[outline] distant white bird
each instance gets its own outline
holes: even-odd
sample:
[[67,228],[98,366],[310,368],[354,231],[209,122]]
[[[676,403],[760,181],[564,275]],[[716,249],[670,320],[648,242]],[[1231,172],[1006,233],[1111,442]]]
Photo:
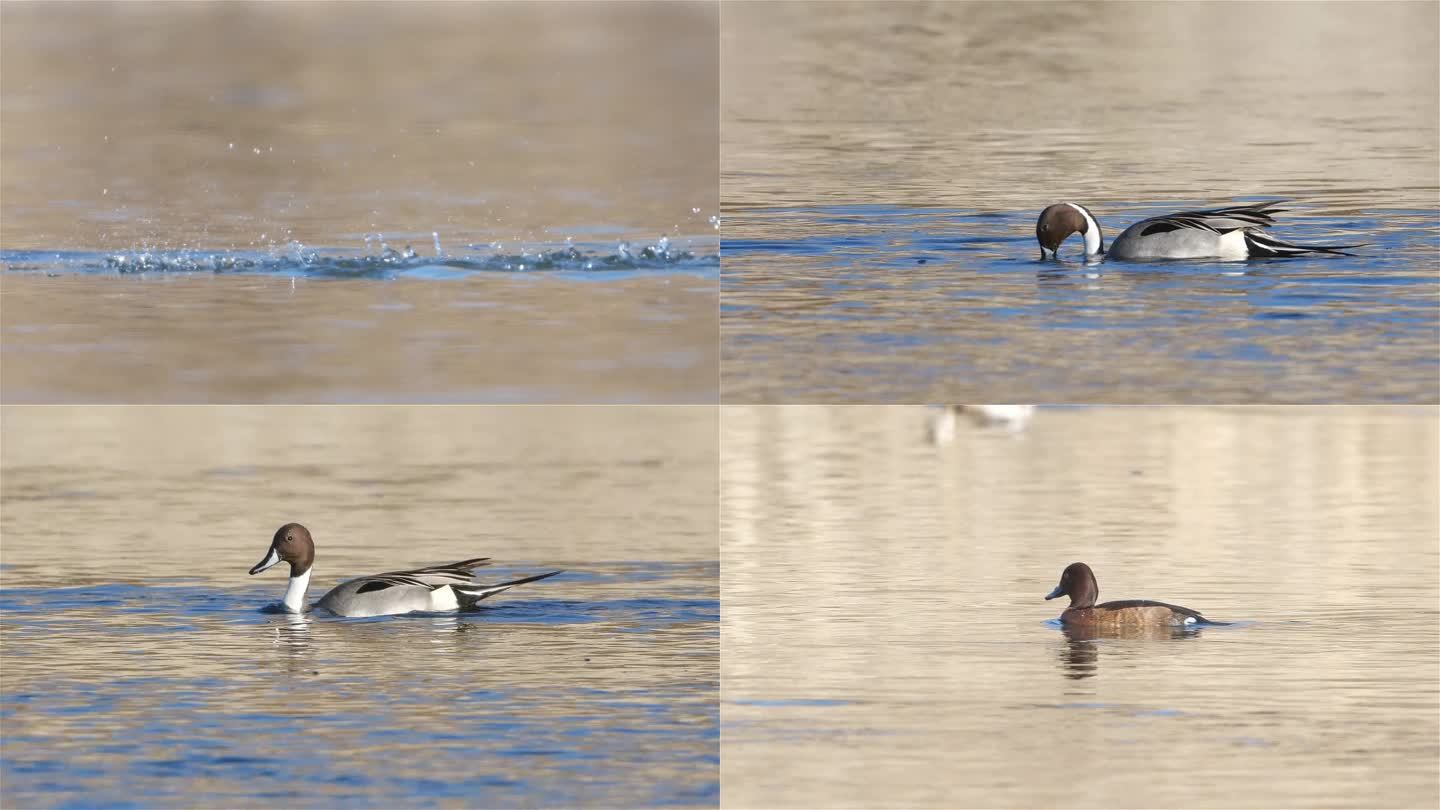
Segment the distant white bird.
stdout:
[[975,426],[983,428],[1004,428],[1014,434],[1023,432],[1034,414],[1035,406],[1028,404],[992,404],[988,405],[966,405],[940,406],[931,416],[928,426],[929,441],[937,446],[947,445],[954,440],[958,416],[964,416]]

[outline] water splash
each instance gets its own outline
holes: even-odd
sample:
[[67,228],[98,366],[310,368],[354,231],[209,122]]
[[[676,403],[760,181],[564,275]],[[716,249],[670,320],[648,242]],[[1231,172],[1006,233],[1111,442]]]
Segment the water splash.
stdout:
[[661,236],[654,243],[637,247],[623,240],[610,251],[566,240],[562,248],[525,247],[509,251],[498,241],[491,246],[468,246],[475,253],[447,254],[442,249],[438,232],[431,232],[434,256],[421,256],[410,244],[397,251],[381,233],[363,234],[364,252],[312,248],[295,239],[249,251],[160,250],[145,245],[133,251],[113,253],[38,251],[0,251],[0,268],[13,272],[142,274],[151,273],[240,273],[308,278],[460,278],[476,273],[499,272],[515,273],[558,272],[600,277],[625,272],[681,272],[707,274],[719,272],[719,252],[696,252],[692,246],[677,247],[669,237]]

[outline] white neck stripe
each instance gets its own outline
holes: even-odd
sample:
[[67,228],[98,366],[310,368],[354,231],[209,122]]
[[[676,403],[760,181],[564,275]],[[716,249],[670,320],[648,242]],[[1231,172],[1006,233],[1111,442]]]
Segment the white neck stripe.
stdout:
[[304,598],[308,587],[311,571],[308,569],[300,575],[291,577],[282,603],[288,612],[295,613],[302,613],[304,609]]
[[1087,226],[1083,235],[1085,242],[1085,255],[1090,256],[1098,254],[1101,248],[1101,240],[1099,224],[1083,207],[1069,202],[1065,203],[1081,214],[1085,221]]

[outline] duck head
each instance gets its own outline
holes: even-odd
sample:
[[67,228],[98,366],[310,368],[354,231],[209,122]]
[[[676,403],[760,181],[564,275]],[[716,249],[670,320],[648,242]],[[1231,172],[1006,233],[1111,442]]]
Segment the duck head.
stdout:
[[1081,562],[1071,564],[1064,569],[1059,584],[1044,599],[1049,600],[1066,595],[1070,596],[1070,608],[1081,608],[1092,607],[1098,597],[1098,584],[1089,566]]
[[296,523],[288,523],[279,528],[274,535],[271,545],[264,559],[251,568],[249,573],[253,575],[263,571],[283,561],[290,563],[292,579],[308,572],[313,564],[314,552],[313,541],[309,532],[303,525]]
[[1067,202],[1050,205],[1041,212],[1036,228],[1036,236],[1042,250],[1041,257],[1043,261],[1047,250],[1055,257],[1060,246],[1072,233],[1080,233],[1084,240],[1084,251],[1087,258],[1104,254],[1103,238],[1098,221],[1082,206]]

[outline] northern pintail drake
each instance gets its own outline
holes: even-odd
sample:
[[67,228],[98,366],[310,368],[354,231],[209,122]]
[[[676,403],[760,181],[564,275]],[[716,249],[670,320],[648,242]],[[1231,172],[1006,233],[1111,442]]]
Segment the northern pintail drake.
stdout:
[[1182,212],[1141,220],[1122,231],[1107,252],[1099,222],[1084,206],[1067,202],[1050,205],[1042,211],[1036,226],[1036,235],[1041,247],[1041,260],[1045,259],[1047,250],[1053,255],[1072,232],[1082,234],[1086,259],[1103,255],[1123,260],[1172,259],[1240,259],[1321,254],[1347,255],[1343,251],[1364,245],[1319,246],[1294,244],[1271,236],[1262,229],[1275,223],[1272,215],[1283,211],[1273,207],[1284,201],[1273,201],[1241,206]]
[[1044,599],[1048,600],[1066,595],[1070,596],[1070,604],[1060,617],[1060,622],[1067,627],[1094,627],[1107,628],[1137,626],[1164,626],[1223,625],[1228,623],[1210,621],[1192,609],[1165,603],[1143,600],[1129,600],[1095,604],[1098,594],[1098,584],[1092,570],[1085,563],[1075,562],[1065,568],[1059,583]]
[[[481,585],[473,580],[472,569],[490,564],[490,558],[474,558],[453,563],[362,577],[344,582],[327,592],[314,606],[344,617],[364,617],[424,611],[451,611],[470,608],[480,601],[515,586],[544,579],[563,572],[556,571],[492,585]],[[277,530],[265,558],[249,570],[253,576],[283,561],[290,563],[290,580],[282,604],[291,613],[302,613],[314,556],[314,541],[305,526],[289,522]]]

